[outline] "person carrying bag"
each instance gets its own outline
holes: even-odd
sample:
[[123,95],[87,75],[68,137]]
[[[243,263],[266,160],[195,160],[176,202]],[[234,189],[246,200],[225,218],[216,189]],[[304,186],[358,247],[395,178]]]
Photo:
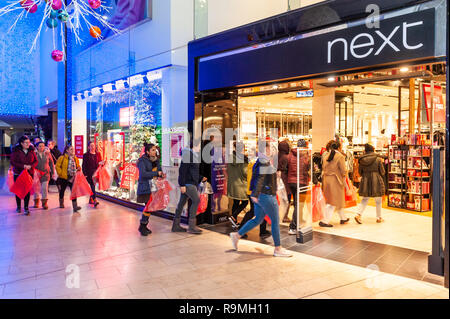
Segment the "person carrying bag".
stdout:
[[[77,172],[81,171],[81,167],[78,159],[74,154],[74,147],[68,144],[65,148],[62,156],[60,156],[56,164],[56,168],[58,176],[58,181],[57,181],[60,186],[59,197],[60,208],[64,208],[64,194],[68,185],[72,191],[72,189],[74,180]],[[77,205],[77,200],[76,198],[72,200],[73,213],[77,212],[82,208]]]

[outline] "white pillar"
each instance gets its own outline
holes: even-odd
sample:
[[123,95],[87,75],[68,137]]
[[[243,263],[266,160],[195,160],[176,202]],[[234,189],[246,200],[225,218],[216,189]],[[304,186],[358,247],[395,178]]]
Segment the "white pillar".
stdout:
[[325,147],[329,140],[334,139],[336,122],[335,115],[335,88],[328,88],[318,85],[315,80],[314,85],[314,94],[312,106],[312,136],[313,152],[320,151],[322,147]]

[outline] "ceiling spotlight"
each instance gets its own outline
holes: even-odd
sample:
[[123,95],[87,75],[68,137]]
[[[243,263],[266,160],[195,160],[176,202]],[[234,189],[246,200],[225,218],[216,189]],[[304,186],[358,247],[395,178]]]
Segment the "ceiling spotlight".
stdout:
[[74,97],[74,101],[78,101],[78,98],[76,94]]
[[400,70],[400,72],[404,73],[409,71],[409,68],[407,67],[402,67]]
[[81,93],[80,96],[81,99],[85,99],[85,95]]
[[104,89],[101,87],[99,91],[100,91],[100,94],[103,94],[104,93]]
[[115,84],[112,84],[112,90],[115,91],[117,89]]
[[335,77],[329,77],[328,80],[330,82],[334,82],[335,81]]
[[88,91],[88,95],[89,97],[92,96],[92,92],[90,91]]
[[143,78],[144,84],[150,83],[149,82],[149,81],[147,77],[148,76],[143,76]]
[[129,84],[128,81],[125,81],[123,82],[124,88],[129,88]]

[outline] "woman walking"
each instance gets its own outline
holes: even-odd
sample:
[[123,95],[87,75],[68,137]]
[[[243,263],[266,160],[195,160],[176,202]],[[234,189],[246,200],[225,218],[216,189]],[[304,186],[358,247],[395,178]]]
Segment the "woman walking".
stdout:
[[278,148],[278,169],[281,173],[281,179],[283,182],[284,187],[286,191],[287,198],[279,198],[281,202],[280,207],[280,218],[283,222],[290,223],[288,216],[289,212],[291,195],[292,193],[288,183],[288,159],[290,152],[290,146],[288,141],[284,140],[279,143]]
[[237,223],[237,218],[240,213],[247,207],[248,203],[248,198],[246,193],[247,183],[247,174],[248,158],[244,154],[244,144],[240,142],[235,144],[235,149],[232,155],[232,162],[227,164],[227,172],[228,176],[227,185],[227,197],[233,200],[232,213],[233,222]]
[[88,147],[88,151],[83,156],[82,170],[91,188],[93,194],[91,195],[89,200],[89,204],[91,204],[96,208],[100,203],[96,200],[95,185],[93,179],[93,175],[96,171],[100,165],[103,165],[103,160],[102,162],[101,155],[96,150],[96,144],[89,140]]
[[[31,177],[33,178],[34,174],[34,169],[38,163],[34,149],[28,136],[24,135],[19,139],[18,144],[14,147],[11,155],[10,162],[13,168],[14,180],[15,182],[19,176],[23,171],[23,170],[27,170]],[[29,216],[29,208],[30,192],[24,197],[24,214]],[[21,214],[21,199],[16,195],[16,201],[17,207],[16,212]]]
[[[60,156],[56,164],[56,169],[58,176],[58,183],[60,187],[59,192],[59,198],[60,208],[64,208],[64,194],[68,185],[72,191],[73,183],[74,179],[77,172],[82,170],[81,169],[78,158],[74,154],[74,147],[68,144],[65,148],[62,156]],[[77,212],[82,208],[77,205],[77,198],[72,200],[73,213]]]
[[362,224],[362,215],[367,205],[370,198],[375,198],[376,206],[377,223],[380,223],[384,221],[381,216],[382,202],[382,197],[385,193],[385,186],[383,178],[385,174],[384,164],[382,158],[377,155],[374,151],[374,147],[369,144],[365,144],[365,153],[359,160],[359,173],[362,177],[359,189],[359,195],[363,197],[356,216],[355,219],[358,224]]
[[[150,144],[144,143],[144,154],[138,159],[137,165],[139,172],[139,177],[137,191],[137,203],[146,203],[149,201],[152,190],[152,181],[158,177],[162,177],[163,175],[161,168],[160,162],[157,156],[157,152],[155,144]],[[147,228],[149,220],[150,212],[143,211],[138,230],[142,236],[147,236],[153,232]]]
[[42,207],[46,211],[48,208],[48,191],[49,181],[51,180],[54,170],[54,164],[51,155],[50,151],[46,148],[44,142],[38,142],[36,146],[37,146],[37,152],[36,154],[38,163],[36,167],[36,170],[40,178],[40,182],[41,194],[35,192],[35,207],[37,208],[39,204],[39,198],[41,195]]
[[255,217],[249,221],[237,232],[230,233],[230,236],[234,250],[238,250],[238,242],[240,238],[252,229],[259,225],[263,222],[265,215],[268,215],[272,223],[272,235],[275,247],[274,254],[275,257],[290,257],[293,255],[281,249],[278,204],[276,199],[277,185],[277,171],[273,164],[273,156],[277,154],[272,154],[270,144],[263,141],[259,146],[259,150],[265,149],[265,152],[260,152],[259,157],[253,168],[253,174],[251,186],[252,193],[251,198],[255,205]]
[[337,210],[341,220],[340,223],[345,225],[349,220],[346,216],[343,210],[345,203],[345,179],[347,175],[345,157],[341,152],[341,145],[338,141],[333,141],[330,146],[330,152],[324,153],[323,162],[323,168],[322,172],[323,178],[323,192],[327,205],[324,218],[320,221],[319,226],[324,227],[334,227],[329,223],[335,209]]

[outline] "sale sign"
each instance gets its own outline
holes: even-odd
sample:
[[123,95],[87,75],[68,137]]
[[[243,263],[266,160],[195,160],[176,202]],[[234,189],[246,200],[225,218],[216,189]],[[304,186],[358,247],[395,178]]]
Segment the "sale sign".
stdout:
[[[442,92],[442,86],[434,86],[433,99],[434,118],[434,122],[446,122],[446,112]],[[428,123],[431,119],[431,85],[427,84],[423,84],[424,93],[425,99],[425,104],[427,119]]]
[[123,171],[120,188],[121,187],[122,188],[129,189],[130,190],[132,186],[134,186],[136,180],[138,180],[139,176],[139,171],[136,165],[137,164],[132,164],[126,163]]
[[75,156],[78,158],[83,158],[84,150],[84,136],[82,135],[76,135],[75,137],[74,135],[75,144],[75,148],[74,146],[75,152]]

